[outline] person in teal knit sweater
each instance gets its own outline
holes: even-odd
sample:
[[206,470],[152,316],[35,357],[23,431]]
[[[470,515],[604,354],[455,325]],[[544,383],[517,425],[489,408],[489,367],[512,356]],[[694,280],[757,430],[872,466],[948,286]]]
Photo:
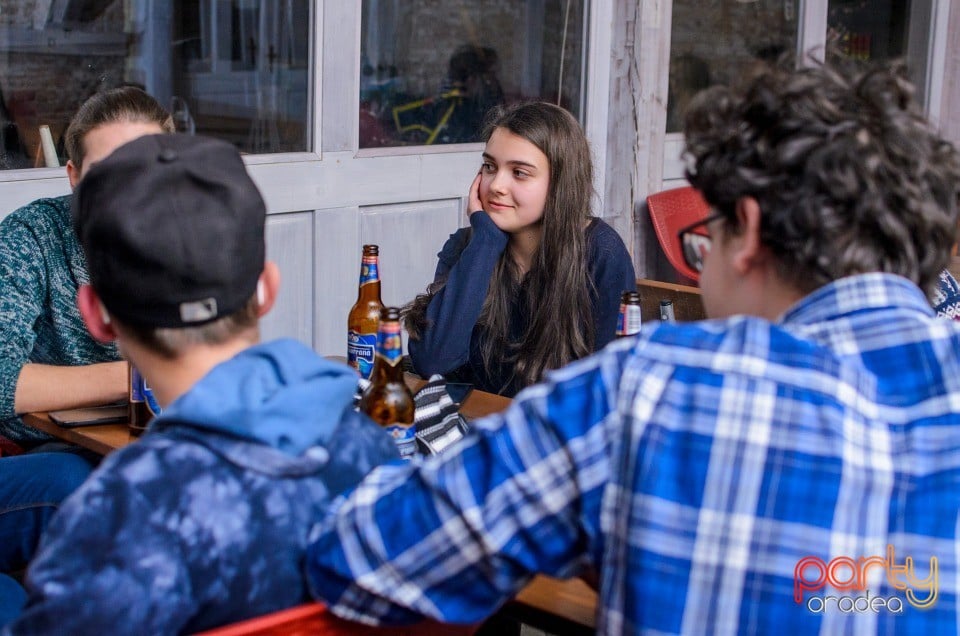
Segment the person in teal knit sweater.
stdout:
[[[76,305],[78,287],[89,282],[86,263],[70,219],[70,195],[62,197],[39,199],[13,212],[0,223],[0,434],[24,448],[34,447],[50,438],[22,424],[19,413],[57,409],[122,399],[126,395],[127,368],[113,344],[99,344],[88,333]],[[25,602],[25,594],[15,580],[1,573],[22,569],[33,556],[47,523],[63,499],[83,483],[92,469],[83,457],[67,453],[37,453],[0,459],[0,625]],[[68,157],[67,172],[71,188],[75,188],[88,169],[126,142],[142,135],[174,131],[169,114],[151,97],[139,89],[130,87],[99,92],[82,104],[64,136]]]
[[[127,369],[113,344],[100,344],[89,336],[75,304],[78,287],[89,282],[85,260],[70,220],[70,196],[39,199],[15,211],[0,222],[0,400],[0,434],[27,449],[50,439],[46,435],[25,426],[18,416],[23,413],[105,403],[125,398]],[[66,131],[67,173],[73,189],[90,167],[122,144],[142,135],[173,131],[172,119],[159,103],[140,89],[127,87],[97,93],[82,105]]]

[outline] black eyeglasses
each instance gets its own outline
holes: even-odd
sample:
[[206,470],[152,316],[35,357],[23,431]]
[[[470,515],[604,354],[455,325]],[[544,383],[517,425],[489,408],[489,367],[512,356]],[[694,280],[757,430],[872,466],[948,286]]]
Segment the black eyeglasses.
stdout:
[[684,261],[691,269],[699,273],[703,271],[704,259],[709,252],[712,244],[712,239],[706,232],[705,226],[711,222],[723,217],[722,213],[716,212],[697,222],[679,230],[678,235],[681,244]]

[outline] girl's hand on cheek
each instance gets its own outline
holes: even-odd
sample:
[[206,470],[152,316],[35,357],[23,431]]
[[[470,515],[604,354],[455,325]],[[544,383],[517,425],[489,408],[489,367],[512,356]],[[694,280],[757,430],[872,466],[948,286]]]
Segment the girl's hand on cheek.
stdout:
[[468,214],[471,214],[477,211],[483,210],[482,204],[479,197],[479,189],[481,178],[481,174],[478,172],[470,187],[468,203]]

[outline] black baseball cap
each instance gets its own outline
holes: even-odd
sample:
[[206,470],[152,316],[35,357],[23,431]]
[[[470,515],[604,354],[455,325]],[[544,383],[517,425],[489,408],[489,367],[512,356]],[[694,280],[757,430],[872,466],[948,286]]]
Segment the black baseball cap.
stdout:
[[200,136],[162,134],[141,137],[124,145],[90,168],[74,192],[72,203],[73,223],[86,257],[91,283],[107,310],[123,322],[138,327],[169,328],[199,326],[238,311],[254,293],[265,259],[264,227],[265,207],[261,194],[249,176],[237,149],[227,142]]

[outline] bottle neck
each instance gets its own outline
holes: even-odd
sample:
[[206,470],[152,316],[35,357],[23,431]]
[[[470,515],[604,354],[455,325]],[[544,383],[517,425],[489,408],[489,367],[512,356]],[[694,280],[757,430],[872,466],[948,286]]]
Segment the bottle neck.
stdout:
[[377,348],[376,358],[371,376],[371,382],[403,382],[401,329],[398,321],[381,321],[378,329]]
[[359,299],[364,300],[379,300],[380,296],[380,283],[378,257],[364,255],[362,259],[359,281]]
[[381,286],[379,280],[374,282],[363,284],[359,287],[358,299],[362,301],[371,301],[375,300],[380,302]]

